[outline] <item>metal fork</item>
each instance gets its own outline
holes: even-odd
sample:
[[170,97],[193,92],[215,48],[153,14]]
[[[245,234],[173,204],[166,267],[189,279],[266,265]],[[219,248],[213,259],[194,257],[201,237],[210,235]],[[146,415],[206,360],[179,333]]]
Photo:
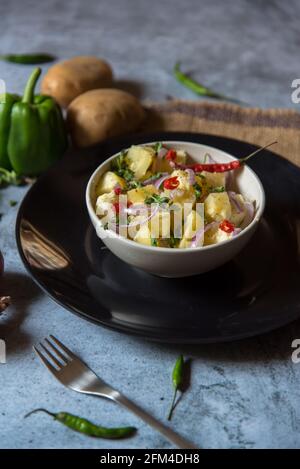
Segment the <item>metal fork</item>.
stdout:
[[47,368],[61,384],[75,391],[86,394],[103,397],[114,401],[126,408],[162,434],[175,445],[182,449],[198,449],[195,445],[179,435],[150,415],[118,391],[107,384],[100,378],[80,359],[70,350],[56,338],[50,334],[49,339],[45,337],[44,344],[40,342],[38,347],[34,346],[33,349]]

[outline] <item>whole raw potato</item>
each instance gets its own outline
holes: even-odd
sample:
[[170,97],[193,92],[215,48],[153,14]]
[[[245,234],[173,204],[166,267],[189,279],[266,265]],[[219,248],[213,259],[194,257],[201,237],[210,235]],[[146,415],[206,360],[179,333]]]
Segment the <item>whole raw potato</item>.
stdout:
[[144,118],[144,110],[139,102],[135,97],[128,93],[117,89],[99,89],[97,90],[92,90],[82,94],[72,101],[67,111],[67,123],[73,143],[77,146],[82,147],[95,144],[107,138],[131,132],[137,130]]
[[67,107],[71,101],[79,95],[91,89],[106,88],[112,85],[113,74],[110,65],[103,60],[92,56],[79,56],[60,62],[49,68],[42,81],[41,86],[41,90],[42,94],[49,95],[53,97],[62,107]]

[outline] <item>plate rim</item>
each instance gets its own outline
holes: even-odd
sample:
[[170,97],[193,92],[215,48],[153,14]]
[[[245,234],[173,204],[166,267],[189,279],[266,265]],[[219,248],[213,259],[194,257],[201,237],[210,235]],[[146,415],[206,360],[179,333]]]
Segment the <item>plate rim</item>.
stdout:
[[[290,319],[286,315],[281,322],[273,326],[267,325],[258,332],[246,332],[237,334],[233,337],[222,337],[222,336],[206,338],[185,339],[181,337],[165,337],[151,336],[132,327],[120,324],[109,324],[100,319],[96,319],[81,310],[79,311],[61,301],[51,292],[47,288],[43,281],[37,278],[24,253],[21,241],[21,224],[24,208],[29,198],[35,189],[37,183],[41,184],[56,167],[59,167],[63,160],[58,160],[49,170],[42,174],[34,184],[29,189],[23,198],[19,206],[15,223],[15,236],[18,252],[26,271],[37,286],[49,297],[56,303],[77,316],[92,323],[114,332],[126,334],[132,337],[136,337],[140,339],[158,343],[183,344],[187,345],[221,343],[228,343],[262,336],[294,322],[299,318]],[[176,138],[182,138],[188,141],[194,137],[206,137],[235,142],[236,144],[249,145],[255,148],[259,148],[255,144],[242,140],[219,135],[194,132],[178,131],[158,131],[156,132],[146,132],[109,138],[97,145],[81,149],[77,149],[70,147],[66,153],[83,150],[87,150],[91,151],[95,150],[104,143],[108,145],[122,143],[123,140],[134,139],[142,140],[150,138],[159,134]],[[289,163],[291,162],[279,154],[266,150],[269,153]],[[220,148],[223,151],[228,151]]]

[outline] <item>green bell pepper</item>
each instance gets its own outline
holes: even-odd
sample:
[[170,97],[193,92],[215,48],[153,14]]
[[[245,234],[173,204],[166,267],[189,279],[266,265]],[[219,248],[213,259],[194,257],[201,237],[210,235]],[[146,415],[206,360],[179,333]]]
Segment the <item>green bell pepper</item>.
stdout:
[[60,109],[56,102],[50,97],[41,95],[34,95],[34,91],[36,83],[41,73],[41,68],[36,68],[32,73],[26,85],[23,97],[6,93],[0,97],[0,167],[10,170],[14,170],[18,174],[33,176],[37,176],[47,169],[55,162],[63,156],[68,144],[67,135],[62,114]]

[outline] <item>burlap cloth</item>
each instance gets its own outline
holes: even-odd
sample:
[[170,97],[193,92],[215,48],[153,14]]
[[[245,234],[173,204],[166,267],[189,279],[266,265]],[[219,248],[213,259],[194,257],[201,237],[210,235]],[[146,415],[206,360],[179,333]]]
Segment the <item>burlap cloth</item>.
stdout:
[[174,100],[164,103],[154,104],[146,103],[147,117],[143,130],[152,131],[184,131],[205,133],[239,139],[260,146],[277,139],[278,143],[272,150],[300,166],[300,113],[293,110],[283,109],[270,109],[264,110],[257,108],[246,108],[236,105],[221,103],[212,103],[204,101],[183,101]]

